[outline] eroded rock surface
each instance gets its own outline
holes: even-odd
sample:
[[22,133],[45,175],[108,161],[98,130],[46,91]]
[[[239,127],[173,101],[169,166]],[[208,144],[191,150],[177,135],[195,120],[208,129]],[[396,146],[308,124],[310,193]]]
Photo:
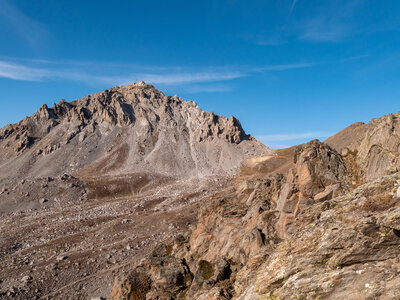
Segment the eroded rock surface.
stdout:
[[342,154],[346,158],[353,161],[360,173],[360,176],[364,182],[372,180],[384,175],[391,174],[399,171],[400,163],[400,119],[399,121],[400,113],[385,115],[384,117],[371,120],[369,124],[357,123],[352,125],[325,141]]
[[[187,235],[179,237],[169,246],[169,256],[184,260],[193,279],[171,298],[198,299],[381,299],[396,299],[400,296],[398,274],[400,270],[400,245],[399,222],[400,200],[397,196],[400,182],[400,173],[380,178],[355,187],[351,181],[355,178],[347,162],[336,150],[317,140],[280,152],[276,156],[252,161],[244,166],[243,170],[245,174],[236,178],[235,184],[215,195],[201,208],[196,226]],[[153,299],[150,288],[149,293],[138,299]],[[121,284],[116,281],[113,291],[121,291]],[[129,299],[129,293],[123,297],[110,299]]]

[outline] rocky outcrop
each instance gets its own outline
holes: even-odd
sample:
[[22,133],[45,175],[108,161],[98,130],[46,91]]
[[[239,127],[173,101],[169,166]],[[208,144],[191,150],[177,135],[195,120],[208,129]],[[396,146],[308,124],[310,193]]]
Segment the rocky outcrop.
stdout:
[[168,248],[164,245],[160,245],[154,250],[152,254],[139,265],[126,277],[117,278],[109,300],[138,299],[171,299],[184,296],[193,279],[193,275],[190,271],[184,259],[175,258],[168,253]]
[[378,177],[381,175],[391,173],[398,171],[400,164],[400,123],[399,119],[400,113],[396,114],[391,114],[379,119],[372,120],[368,125],[368,129],[359,147],[357,155],[357,161],[364,173],[366,180],[370,180]]
[[231,115],[229,119],[223,118],[213,113],[209,114],[209,120],[203,125],[197,138],[199,142],[207,140],[211,141],[216,137],[223,137],[227,142],[239,144],[241,141],[246,140],[251,137],[245,133],[239,121]]
[[354,190],[344,195],[309,207],[296,221],[297,225],[290,239],[285,240],[266,258],[254,258],[262,261],[258,266],[247,265],[237,274],[235,285],[236,299],[255,299],[259,298],[284,299],[396,299],[400,296],[399,292],[400,282],[396,274],[400,268],[399,257],[400,238],[397,230],[398,225],[399,200],[393,192],[398,186],[400,175],[397,173],[360,186]]
[[[247,268],[256,269],[287,240],[293,239],[298,231],[302,229],[301,219],[305,217],[307,211],[344,193],[349,190],[349,175],[345,163],[340,154],[330,147],[316,140],[293,149],[290,163],[291,167],[284,174],[272,172],[268,174],[259,173],[237,178],[235,184],[229,189],[213,197],[207,205],[203,205],[199,213],[197,226],[192,230],[188,239],[182,238],[169,246],[172,254],[175,258],[184,259],[194,276],[193,280],[185,293],[186,299],[231,299],[239,294],[235,289],[237,277],[241,275]],[[279,156],[258,162],[265,164],[275,164],[274,160],[283,158]],[[122,290],[122,283],[116,283],[115,290]],[[260,168],[253,163],[255,169],[270,170],[274,169],[266,167]]]
[[293,159],[294,167],[288,171],[286,181],[283,185],[277,203],[277,207],[280,212],[280,216],[277,227],[281,237],[285,237],[287,233],[287,228],[293,221],[302,209],[316,202],[327,200],[339,195],[349,189],[350,175],[346,167],[345,162],[339,153],[330,147],[316,140],[306,144],[296,147]]
[[360,183],[372,180],[384,175],[393,173],[398,171],[400,167],[400,120],[399,122],[400,113],[396,113],[379,118],[371,120],[369,124],[357,123],[352,125],[325,141],[342,154],[348,160],[354,163],[354,170],[360,174]]

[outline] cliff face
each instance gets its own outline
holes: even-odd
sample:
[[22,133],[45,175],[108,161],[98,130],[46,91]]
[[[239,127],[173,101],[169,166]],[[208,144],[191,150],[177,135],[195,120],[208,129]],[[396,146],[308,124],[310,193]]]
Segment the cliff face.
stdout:
[[64,100],[50,108],[45,104],[33,115],[14,125],[8,125],[0,130],[0,147],[1,151],[0,166],[1,179],[20,176],[19,171],[23,170],[24,174],[32,177],[57,175],[63,172],[71,173],[79,171],[83,175],[87,176],[95,174],[142,172],[154,173],[181,178],[199,177],[211,175],[233,175],[245,157],[270,152],[267,148],[245,133],[238,120],[231,116],[229,119],[203,111],[193,102],[187,102],[176,96],[172,97],[165,95],[150,85],[141,82],[127,86],[121,86],[68,103]]
[[352,125],[325,141],[326,143],[334,148],[345,156],[352,160],[360,171],[360,175],[365,182],[379,177],[385,175],[398,171],[400,167],[400,113],[396,113],[372,120],[368,124],[358,123]]
[[[275,155],[252,158],[243,164],[241,173],[232,184],[203,204],[199,213],[197,226],[158,252],[162,258],[182,265],[177,273],[170,272],[168,265],[154,264],[154,258],[144,261],[127,276],[118,277],[115,282],[111,299],[170,299],[175,298],[198,299],[397,299],[400,295],[400,282],[397,275],[400,270],[399,254],[400,238],[400,175],[397,171],[398,124],[396,114],[371,121],[370,125],[357,124],[326,141],[333,147],[318,141],[312,141],[304,145],[276,151]],[[140,278],[146,278],[147,285],[140,297],[133,287]],[[132,287],[132,292],[121,293],[121,286]],[[154,275],[154,269],[160,269],[158,275]],[[385,151],[375,152],[377,148]]]

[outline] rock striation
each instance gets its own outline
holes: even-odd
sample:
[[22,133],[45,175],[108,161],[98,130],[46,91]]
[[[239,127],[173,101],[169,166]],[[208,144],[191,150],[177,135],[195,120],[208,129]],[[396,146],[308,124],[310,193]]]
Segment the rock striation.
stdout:
[[[310,208],[343,194],[349,190],[349,183],[350,175],[340,154],[326,144],[315,140],[306,144],[293,148],[287,162],[289,166],[285,173],[270,172],[266,174],[259,173],[255,175],[238,177],[233,186],[210,200],[208,204],[203,206],[199,212],[197,225],[186,239],[182,238],[169,246],[173,257],[184,260],[193,276],[193,280],[190,286],[182,288],[181,293],[185,293],[187,299],[230,299],[237,294],[234,283],[243,270],[250,267],[256,269],[266,257],[275,252],[284,241],[293,238],[296,232],[302,228],[301,220]],[[282,163],[282,157],[274,156],[259,163],[275,165],[275,159]],[[114,284],[114,291],[120,291],[125,281]],[[129,293],[119,297],[111,297],[111,299],[129,299]],[[205,267],[211,275],[205,280],[203,273]],[[261,167],[253,163],[251,167],[257,170]]]
[[326,140],[325,142],[344,155],[343,156],[355,164],[355,168],[359,170],[360,176],[364,182],[378,178],[383,175],[391,174],[399,171],[400,165],[400,112],[371,120],[369,124],[360,123],[356,123],[352,125]]

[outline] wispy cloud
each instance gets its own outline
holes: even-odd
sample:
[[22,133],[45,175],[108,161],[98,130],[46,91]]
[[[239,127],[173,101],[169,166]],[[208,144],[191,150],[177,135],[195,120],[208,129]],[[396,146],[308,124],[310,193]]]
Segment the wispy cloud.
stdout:
[[298,39],[302,40],[317,42],[339,42],[343,41],[350,36],[351,31],[348,25],[344,22],[339,22],[336,17],[319,16],[307,22],[304,30]]
[[293,0],[290,8],[290,13],[289,14],[291,15],[297,3],[297,0]]
[[0,0],[0,19],[5,21],[6,26],[7,26],[18,36],[32,48],[36,48],[42,44],[44,39],[48,35],[47,31],[43,25],[39,22],[30,18],[23,13],[14,5],[10,1],[6,0]]
[[348,57],[341,59],[340,62],[346,62],[358,60],[366,58],[370,56],[369,54],[362,54],[364,55],[360,55]]
[[135,73],[130,72],[124,75],[107,76],[88,72],[78,68],[76,69],[67,68],[63,69],[58,66],[57,68],[34,67],[21,64],[8,62],[4,61],[0,61],[0,77],[18,80],[31,81],[58,80],[89,81],[95,81],[110,84],[128,84],[137,81],[143,80],[150,83],[165,85],[223,81],[231,80],[246,76],[245,73],[238,71],[220,71],[186,72],[167,72],[165,71],[157,73],[143,73],[139,72]]
[[184,90],[190,93],[217,93],[230,92],[233,90],[232,86],[225,84],[213,84],[199,85],[195,84],[197,85],[191,85],[187,87],[184,88]]
[[141,73],[133,74],[125,76],[109,77],[97,77],[97,79],[103,81],[107,83],[112,83],[127,84],[132,82],[141,80],[155,84],[168,85],[183,84],[192,83],[209,82],[224,81],[231,80],[247,76],[246,74],[238,71],[217,72],[207,71],[209,72],[187,73],[175,73],[157,74]]
[[[289,17],[283,14],[277,22],[265,28],[261,28],[261,32],[241,32],[240,37],[261,46],[277,46],[294,42],[299,41],[315,43],[333,43],[344,42],[350,40],[358,35],[363,35],[379,31],[398,28],[398,21],[385,21],[383,28],[375,29],[365,21],[367,17],[362,15],[365,1],[361,0],[330,0],[318,2],[318,5],[311,5],[308,1],[304,1],[304,7],[299,8],[299,13],[292,17],[293,10],[299,5],[299,0],[286,0],[290,3],[289,12]],[[375,28],[376,21],[372,24]],[[386,23],[390,23],[388,27]]]
[[330,137],[334,134],[330,132],[317,131],[315,132],[293,133],[274,134],[270,135],[265,135],[257,136],[256,138],[260,141],[264,143],[277,142],[290,141],[294,141],[304,139],[318,139]]
[[295,64],[291,64],[273,65],[266,66],[259,68],[256,69],[256,70],[261,72],[266,71],[284,71],[288,70],[306,68],[311,67],[316,65],[316,63],[293,63]]
[[[271,65],[260,67],[239,66],[233,67],[220,67],[198,68],[195,71],[193,68],[175,67],[139,66],[115,63],[68,62],[54,62],[46,60],[42,60],[14,59],[14,61],[0,60],[0,77],[16,80],[33,81],[75,81],[84,82],[91,85],[96,84],[122,85],[143,80],[149,83],[167,86],[182,85],[193,85],[191,90],[199,92],[219,92],[231,90],[229,86],[223,85],[210,85],[207,87],[202,83],[214,83],[223,82],[250,76],[262,72],[273,72],[312,67],[315,63],[299,63],[291,64]],[[120,65],[124,65],[123,69]]]
[[299,38],[301,40],[316,42],[341,42],[345,41],[356,33],[358,32],[357,25],[357,18],[355,18],[355,14],[357,13],[361,3],[360,0],[350,0],[345,2],[345,4],[339,1],[327,2],[326,6],[324,6],[318,9],[314,16],[309,19],[303,20],[300,26],[301,32]]
[[51,76],[51,72],[47,70],[34,68],[8,62],[0,61],[0,77],[2,77],[16,80],[31,81],[39,81],[47,78]]

